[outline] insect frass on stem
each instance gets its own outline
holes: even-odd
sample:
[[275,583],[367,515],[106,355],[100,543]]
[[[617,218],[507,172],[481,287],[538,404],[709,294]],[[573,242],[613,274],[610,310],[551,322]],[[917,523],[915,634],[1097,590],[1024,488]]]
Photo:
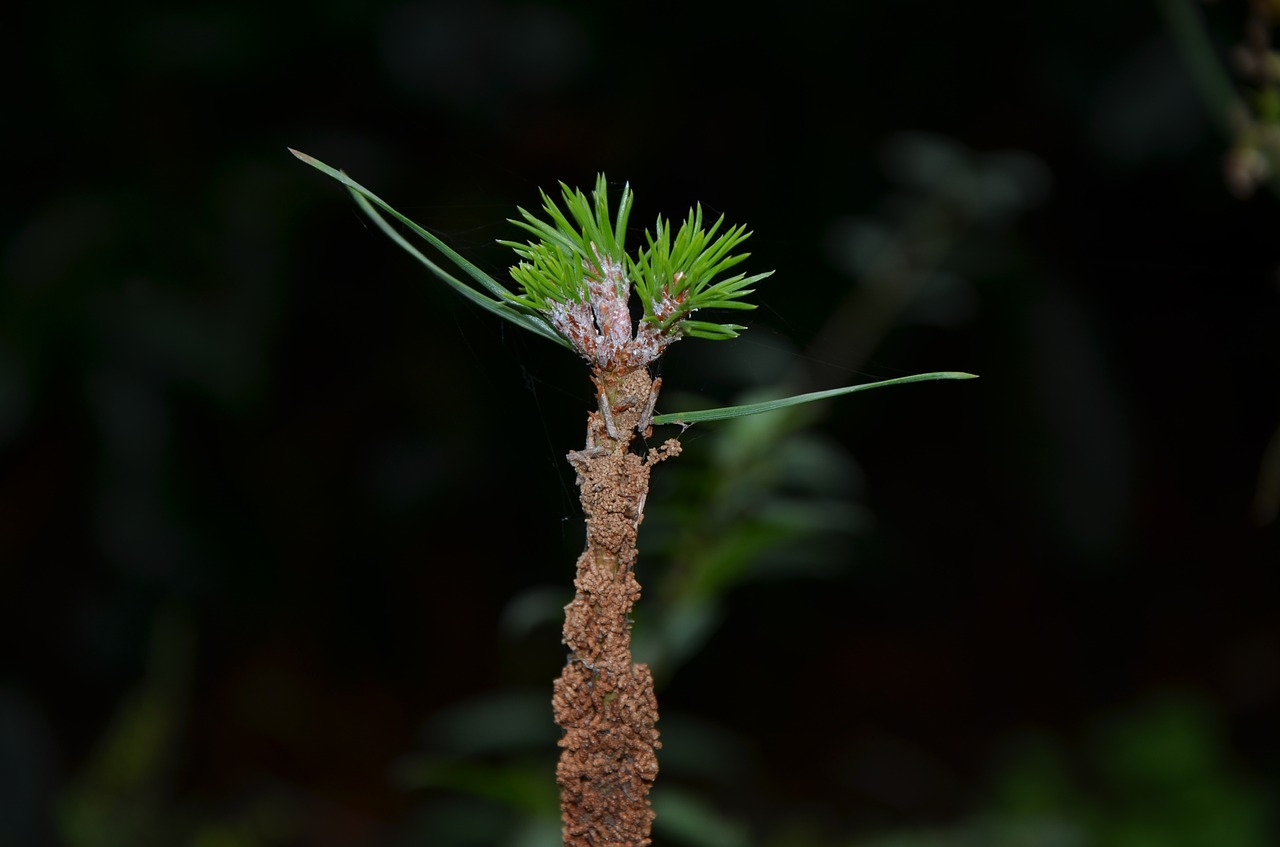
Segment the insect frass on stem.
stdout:
[[640,456],[629,450],[632,440],[646,431],[658,385],[640,368],[619,379],[597,372],[596,380],[602,410],[589,413],[587,447],[568,455],[576,473],[587,530],[586,546],[578,560],[574,599],[565,609],[564,641],[570,651],[569,660],[554,686],[553,703],[556,720],[564,731],[557,774],[566,847],[596,847],[601,844],[647,846],[653,814],[647,797],[657,773],[658,715],[652,676],[647,665],[632,663],[629,614],[641,591],[633,573],[637,555],[636,541],[652,465],[680,452],[680,444],[674,438]]

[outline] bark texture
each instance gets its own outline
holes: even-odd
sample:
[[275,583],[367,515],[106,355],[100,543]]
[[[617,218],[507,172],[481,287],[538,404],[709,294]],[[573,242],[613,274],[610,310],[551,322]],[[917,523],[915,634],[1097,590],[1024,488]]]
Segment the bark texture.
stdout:
[[590,413],[586,449],[568,454],[576,472],[587,529],[586,548],[577,562],[576,597],[566,608],[564,639],[571,655],[554,687],[553,702],[556,720],[564,731],[558,768],[564,847],[647,847],[653,815],[647,796],[657,773],[658,715],[652,677],[646,665],[632,663],[629,614],[641,591],[633,572],[637,554],[636,543],[652,465],[681,451],[675,438],[640,455],[630,450],[634,437],[651,434],[649,421],[659,385],[642,369],[623,375],[595,374],[600,410]]

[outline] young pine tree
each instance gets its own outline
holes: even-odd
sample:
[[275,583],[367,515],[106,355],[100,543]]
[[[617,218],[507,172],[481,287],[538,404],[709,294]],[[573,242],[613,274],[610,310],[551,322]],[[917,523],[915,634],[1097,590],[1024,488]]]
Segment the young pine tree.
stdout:
[[[505,241],[519,259],[510,271],[514,290],[496,281],[346,175],[306,155],[292,151],[301,160],[343,183],[367,215],[387,234],[447,284],[478,305],[531,332],[568,348],[587,362],[596,394],[596,408],[588,412],[585,446],[566,457],[575,470],[586,523],[586,544],[577,564],[574,599],[565,609],[564,639],[569,655],[551,696],[556,721],[563,731],[558,775],[565,847],[645,847],[654,817],[647,796],[658,771],[658,709],[649,667],[632,662],[630,613],[641,592],[633,573],[650,472],[654,464],[681,453],[679,438],[668,438],[658,447],[638,449],[637,437],[647,443],[655,425],[696,423],[756,413],[886,385],[932,379],[969,378],[969,373],[941,372],[835,389],[751,405],[682,413],[655,414],[661,383],[649,370],[671,344],[686,337],[720,340],[735,338],[742,326],[694,319],[695,312],[754,309],[745,299],[772,271],[750,275],[732,272],[749,254],[735,252],[750,235],[742,226],[725,227],[723,217],[706,227],[700,207],[692,209],[678,228],[662,217],[643,236],[646,245],[631,255],[625,249],[632,194],[624,187],[615,213],[610,208],[606,178],[600,175],[590,196],[562,184],[560,204],[543,193],[542,218],[521,208],[515,224],[531,237],[525,242]],[[420,253],[376,209],[381,207],[445,256],[470,279],[462,281]]]

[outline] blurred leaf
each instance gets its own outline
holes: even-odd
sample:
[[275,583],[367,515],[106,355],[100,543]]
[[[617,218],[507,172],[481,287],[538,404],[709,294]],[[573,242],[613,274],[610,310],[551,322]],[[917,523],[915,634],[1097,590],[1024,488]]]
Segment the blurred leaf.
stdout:
[[545,761],[528,762],[506,761],[496,764],[486,764],[440,757],[419,756],[407,759],[396,770],[396,782],[406,789],[446,789],[497,802],[512,809],[535,816],[555,816],[558,808],[558,789],[552,776],[555,770]]
[[553,721],[549,692],[508,689],[462,701],[432,716],[423,729],[423,738],[432,748],[463,756],[485,755],[547,749],[557,739],[558,731]]
[[696,795],[675,788],[659,787],[652,791],[652,802],[656,815],[653,834],[662,842],[682,844],[688,847],[747,847],[750,843],[748,831],[743,825],[720,814]]
[[184,612],[171,606],[158,612],[153,620],[152,649],[145,676],[139,688],[125,698],[90,761],[60,804],[59,824],[68,843],[77,847],[134,847],[165,842],[165,807],[171,799],[171,772],[176,764],[179,726],[185,707],[193,645],[192,627]]

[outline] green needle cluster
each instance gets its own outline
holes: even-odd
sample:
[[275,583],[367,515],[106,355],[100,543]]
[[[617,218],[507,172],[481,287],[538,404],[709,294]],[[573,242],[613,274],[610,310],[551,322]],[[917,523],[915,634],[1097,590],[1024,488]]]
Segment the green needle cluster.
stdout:
[[677,230],[659,215],[654,230],[644,232],[647,247],[633,257],[625,253],[626,228],[633,197],[628,185],[624,186],[615,217],[610,214],[606,177],[601,173],[590,196],[561,183],[563,210],[548,194],[542,193],[545,220],[521,207],[521,219],[511,221],[535,237],[527,243],[504,241],[522,260],[509,272],[522,291],[509,297],[515,303],[550,317],[572,302],[595,306],[600,298],[620,298],[625,305],[632,289],[639,295],[644,321],[666,342],[686,336],[719,340],[735,337],[742,325],[691,320],[692,313],[705,309],[751,309],[756,307],[742,299],[754,291],[750,286],[773,273],[723,275],[750,255],[734,252],[751,234],[742,226],[732,226],[722,231],[723,215],[708,229],[704,227],[701,205],[692,210]]

